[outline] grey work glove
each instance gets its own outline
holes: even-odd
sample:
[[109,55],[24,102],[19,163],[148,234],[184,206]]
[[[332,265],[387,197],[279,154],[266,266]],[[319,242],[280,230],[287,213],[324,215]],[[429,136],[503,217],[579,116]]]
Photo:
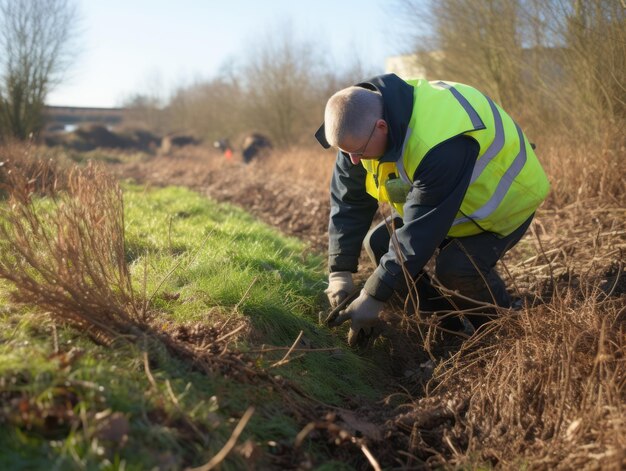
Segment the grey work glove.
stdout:
[[333,272],[329,274],[328,283],[328,288],[324,291],[329,301],[331,309],[333,309],[352,293],[355,289],[351,272],[345,271],[341,271],[339,272]]
[[354,300],[345,310],[340,313],[336,320],[335,325],[339,325],[349,319],[351,320],[351,325],[348,336],[348,343],[352,348],[356,345],[363,346],[368,343],[370,339],[378,333],[380,325],[379,316],[385,304],[384,302],[377,300],[365,292],[365,290],[361,290],[359,297]]

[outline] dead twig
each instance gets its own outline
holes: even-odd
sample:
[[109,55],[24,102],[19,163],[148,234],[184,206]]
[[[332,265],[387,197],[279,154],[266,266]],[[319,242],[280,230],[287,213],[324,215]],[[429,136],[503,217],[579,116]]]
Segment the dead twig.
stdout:
[[294,349],[302,337],[304,332],[302,329],[299,334],[289,350],[286,353],[282,359],[275,363],[271,365],[272,368],[280,366],[286,363],[287,363],[287,359]]
[[226,319],[222,325],[223,329],[232,319],[239,311],[239,308],[248,296],[252,288],[258,280],[258,276],[255,276],[240,300],[239,301],[235,306],[230,316]]
[[380,465],[376,459],[368,448],[364,443],[361,443],[360,446],[361,450],[364,454],[375,471],[381,471],[381,469]]
[[254,407],[249,407],[244,414],[233,431],[229,439],[223,447],[209,462],[202,466],[194,468],[190,468],[189,471],[210,471],[219,465],[227,456],[234,447],[239,437],[243,431],[254,412]]

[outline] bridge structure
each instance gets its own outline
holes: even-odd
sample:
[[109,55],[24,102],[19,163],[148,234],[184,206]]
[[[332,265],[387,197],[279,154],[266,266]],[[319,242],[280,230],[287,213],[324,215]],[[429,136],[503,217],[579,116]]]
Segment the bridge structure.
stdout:
[[128,117],[129,110],[125,108],[106,108],[84,107],[52,106],[45,106],[44,111],[44,117],[47,129],[67,129],[84,124],[99,124],[111,128],[118,126]]

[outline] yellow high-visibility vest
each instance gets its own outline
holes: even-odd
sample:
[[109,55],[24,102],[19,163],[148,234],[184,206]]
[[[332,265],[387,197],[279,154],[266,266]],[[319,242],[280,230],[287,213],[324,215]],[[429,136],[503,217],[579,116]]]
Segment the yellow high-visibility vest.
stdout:
[[430,82],[421,79],[407,81],[414,89],[413,111],[404,141],[400,159],[396,162],[380,163],[376,160],[360,160],[367,172],[366,187],[368,193],[382,202],[390,202],[402,216],[404,203],[416,169],[430,150],[449,139],[461,135],[471,136],[478,142],[480,149],[468,188],[458,213],[448,233],[449,237],[460,237],[478,234],[484,230],[506,236],[519,227],[538,207],[548,194],[549,182],[528,140],[514,120],[489,98],[471,86],[450,82]]

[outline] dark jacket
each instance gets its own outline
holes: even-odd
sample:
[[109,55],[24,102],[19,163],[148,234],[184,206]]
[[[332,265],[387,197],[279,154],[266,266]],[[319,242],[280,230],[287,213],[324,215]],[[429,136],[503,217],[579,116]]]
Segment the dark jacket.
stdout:
[[[424,157],[413,176],[413,183],[404,207],[403,226],[395,231],[405,265],[412,277],[417,275],[446,236],[458,212],[469,184],[473,168],[479,152],[479,147],[476,141],[466,136],[458,136],[435,147]],[[365,191],[366,170],[360,165],[353,165],[348,155],[339,151],[331,182],[330,193],[331,204],[329,226],[329,271],[357,271],[359,257],[363,241],[370,227],[379,203]],[[413,87],[393,74],[379,76],[357,85],[381,92],[384,104],[383,116],[389,127],[387,151],[379,160],[384,162],[397,161],[401,156],[403,141],[413,110]],[[365,285],[365,290],[375,298],[384,301],[390,298],[403,277],[394,245],[390,244],[389,250]],[[325,138],[323,124],[316,134],[318,141],[326,148],[330,147]],[[415,111],[428,113],[428,109]]]

